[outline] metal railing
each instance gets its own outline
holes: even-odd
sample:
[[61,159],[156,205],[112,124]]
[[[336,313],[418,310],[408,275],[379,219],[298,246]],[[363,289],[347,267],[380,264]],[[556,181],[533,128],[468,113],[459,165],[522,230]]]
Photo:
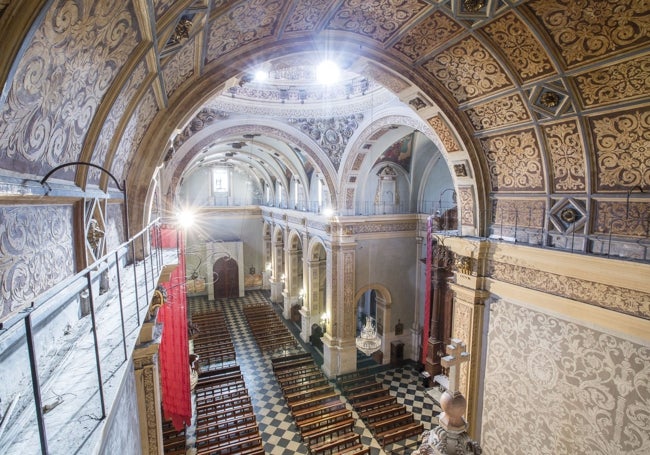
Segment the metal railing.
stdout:
[[[115,398],[121,377],[120,371],[126,365],[149,307],[149,299],[163,266],[163,256],[160,226],[157,219],[132,238],[85,269],[39,296],[30,306],[0,325],[0,342],[3,348],[0,358],[3,398],[12,397],[15,405],[13,414],[3,416],[0,447],[19,453],[32,453],[36,442],[34,431],[38,429],[41,453],[78,453],[106,417],[111,401]],[[70,432],[71,419],[78,422]],[[30,381],[32,393],[24,393],[29,387]]]

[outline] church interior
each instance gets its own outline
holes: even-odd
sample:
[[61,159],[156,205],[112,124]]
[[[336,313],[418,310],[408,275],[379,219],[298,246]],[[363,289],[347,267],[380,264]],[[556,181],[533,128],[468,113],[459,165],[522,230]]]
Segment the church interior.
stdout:
[[650,5],[644,0],[0,0],[0,87],[0,454],[376,454],[650,454]]

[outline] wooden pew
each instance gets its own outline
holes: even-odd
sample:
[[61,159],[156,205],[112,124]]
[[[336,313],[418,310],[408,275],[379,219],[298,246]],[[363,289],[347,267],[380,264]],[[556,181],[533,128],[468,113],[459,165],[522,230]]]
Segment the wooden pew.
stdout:
[[370,409],[363,412],[358,412],[359,417],[365,420],[369,423],[371,423],[377,420],[380,420],[389,416],[402,414],[408,412],[405,406],[398,403],[393,404],[375,409]]
[[286,398],[302,391],[306,391],[317,388],[325,386],[333,387],[329,384],[329,380],[325,376],[321,374],[320,376],[316,376],[313,380],[308,381],[304,381],[292,384],[281,388],[285,397]]
[[349,432],[341,435],[337,437],[314,444],[309,447],[311,454],[316,455],[333,451],[340,447],[347,447],[345,446],[360,444],[360,435],[353,432]]
[[344,448],[342,450],[332,453],[332,455],[369,455],[371,452],[370,447],[360,444],[356,444],[351,446]]
[[318,415],[301,421],[296,423],[301,433],[307,431],[332,423],[351,418],[352,414],[352,411],[345,408],[341,408],[336,410]]
[[374,434],[379,443],[383,446],[405,439],[412,436],[419,435],[423,432],[423,425],[420,423],[415,422],[402,426],[390,429],[380,433]]
[[412,413],[404,413],[381,420],[378,420],[368,425],[369,429],[374,433],[380,434],[384,432],[393,428],[400,427],[414,422],[414,418]]
[[298,425],[305,420],[321,415],[325,413],[330,412],[341,409],[345,409],[345,403],[339,399],[335,399],[337,400],[332,400],[325,403],[317,403],[313,406],[300,409],[292,412],[294,419]]
[[309,398],[317,396],[321,396],[325,394],[330,392],[334,392],[334,388],[327,383],[321,386],[304,390],[299,391],[289,394],[285,395],[285,399],[289,406],[301,400],[305,400]]
[[388,394],[388,395],[375,398],[366,401],[355,403],[354,407],[357,412],[363,412],[371,409],[375,409],[392,404],[397,402],[396,398]]
[[353,395],[363,391],[367,391],[371,390],[380,389],[384,386],[379,382],[374,381],[372,382],[363,383],[358,385],[352,386],[343,390],[343,391],[346,396],[353,396]]
[[309,430],[302,433],[302,438],[310,447],[313,445],[326,440],[330,440],[340,435],[352,432],[355,421],[352,417],[345,419]]
[[338,395],[333,389],[322,394],[311,396],[303,400],[300,400],[293,403],[287,403],[292,413],[307,408],[320,405],[325,403],[329,401],[337,400],[341,401]]
[[363,402],[367,401],[371,399],[376,398],[383,396],[390,395],[388,390],[381,387],[377,389],[373,389],[351,395],[346,395],[346,397],[350,403],[354,406],[356,406],[356,403]]

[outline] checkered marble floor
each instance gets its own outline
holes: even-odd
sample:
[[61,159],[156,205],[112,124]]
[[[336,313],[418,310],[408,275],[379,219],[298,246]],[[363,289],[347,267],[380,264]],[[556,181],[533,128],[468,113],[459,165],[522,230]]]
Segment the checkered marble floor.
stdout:
[[[243,305],[259,303],[269,303],[263,291],[252,291],[246,293],[245,297],[234,299],[221,299],[214,302],[207,301],[207,297],[189,297],[190,314],[203,313],[220,307],[224,312],[236,351],[237,362],[240,366],[256,415],[266,454],[275,455],[308,454],[307,446],[303,443],[272,370],[271,358],[302,352],[311,352],[318,364],[322,363],[318,352],[301,342],[298,348],[267,353],[262,353],[258,347],[247,324],[242,309]],[[426,431],[437,423],[437,415],[441,410],[419,382],[417,373],[408,366],[401,368],[384,371],[378,374],[377,378],[390,389],[392,394],[414,414],[415,419],[422,422]],[[361,435],[361,443],[370,447],[372,455],[407,455],[417,448],[419,441],[414,437],[389,445],[382,449],[358,415],[353,410],[353,416],[357,421],[354,431]],[[280,317],[295,335],[296,329],[294,325],[284,320]],[[348,408],[352,410],[352,406],[340,395]]]

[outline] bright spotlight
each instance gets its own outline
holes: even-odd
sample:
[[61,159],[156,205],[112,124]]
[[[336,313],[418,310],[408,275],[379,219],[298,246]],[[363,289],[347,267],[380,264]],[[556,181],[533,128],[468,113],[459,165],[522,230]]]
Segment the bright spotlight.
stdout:
[[330,85],[335,83],[339,81],[340,75],[340,70],[336,62],[329,60],[325,60],[318,65],[316,74],[317,80],[320,84]]
[[257,82],[265,82],[268,78],[268,72],[260,69],[254,72],[254,81]]
[[191,210],[185,209],[176,214],[177,220],[181,227],[186,228],[190,228],[194,223],[195,219],[195,215]]
[[334,214],[334,210],[333,209],[328,207],[328,208],[323,209],[323,212],[322,212],[325,217],[329,217],[333,215]]

